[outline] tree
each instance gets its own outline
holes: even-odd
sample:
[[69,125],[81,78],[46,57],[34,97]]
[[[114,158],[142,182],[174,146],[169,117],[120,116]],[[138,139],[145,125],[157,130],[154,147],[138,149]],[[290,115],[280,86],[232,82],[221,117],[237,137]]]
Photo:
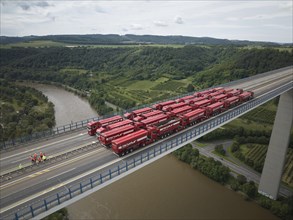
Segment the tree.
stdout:
[[187,88],[187,92],[193,92],[194,90],[194,86],[192,84],[188,84]]
[[227,152],[223,149],[223,145],[221,143],[220,145],[216,145],[215,150],[216,152],[224,156],[226,153]]
[[254,183],[255,182],[251,181],[250,182],[243,184],[241,187],[243,191],[248,197],[253,198],[256,196],[257,192],[257,188]]
[[247,182],[247,178],[243,175],[242,176],[241,174],[237,176],[237,180],[241,186],[242,185],[245,184]]
[[238,142],[236,141],[234,141],[231,147],[231,150],[233,153],[239,150],[240,146]]

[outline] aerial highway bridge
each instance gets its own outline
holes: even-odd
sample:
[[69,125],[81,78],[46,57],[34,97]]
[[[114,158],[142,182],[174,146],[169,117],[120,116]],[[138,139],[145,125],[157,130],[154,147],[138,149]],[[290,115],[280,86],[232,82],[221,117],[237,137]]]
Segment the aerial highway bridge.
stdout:
[[[54,132],[50,135],[46,135],[41,138],[21,143],[14,143],[10,146],[3,144],[1,152],[1,188],[0,219],[40,219],[62,208],[67,206],[108,185],[149,164],[216,129],[276,97],[281,96],[263,173],[259,185],[259,192],[273,199],[280,195],[290,195],[290,191],[284,186],[279,187],[284,162],[289,140],[290,129],[292,125],[292,107],[293,67],[291,66],[250,77],[218,86],[238,88],[254,91],[255,98],[238,106],[211,118],[131,153],[123,157],[117,157],[111,150],[101,146],[94,136],[88,136],[86,128],[86,123],[82,126],[77,126],[78,122],[71,124],[68,132]],[[29,156],[38,151],[46,152],[49,160],[38,165],[29,165]]]

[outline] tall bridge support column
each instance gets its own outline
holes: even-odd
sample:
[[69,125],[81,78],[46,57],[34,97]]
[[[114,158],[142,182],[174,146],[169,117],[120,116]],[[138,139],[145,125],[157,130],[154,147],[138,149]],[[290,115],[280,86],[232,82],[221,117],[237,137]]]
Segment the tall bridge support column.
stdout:
[[258,192],[272,199],[276,200],[278,195],[281,178],[282,176],[286,153],[288,148],[290,138],[290,134],[293,118],[293,89],[281,95],[280,98],[277,111],[273,128],[263,169],[261,177]]

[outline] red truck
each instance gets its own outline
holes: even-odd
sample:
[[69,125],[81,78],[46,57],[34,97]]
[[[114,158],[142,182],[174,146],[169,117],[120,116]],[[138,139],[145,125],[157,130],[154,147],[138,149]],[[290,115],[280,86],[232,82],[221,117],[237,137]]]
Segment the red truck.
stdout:
[[153,111],[153,109],[149,107],[145,107],[147,108],[138,109],[133,111],[129,113],[125,113],[124,116],[124,117],[128,119],[132,119],[136,117],[142,115],[140,114],[147,113]]
[[179,117],[177,116],[185,114],[187,113],[193,110],[194,109],[190,106],[183,106],[185,107],[174,109],[174,110],[170,112],[170,116],[173,117]]
[[123,119],[122,117],[117,115],[118,116],[115,116],[108,118],[97,121],[94,121],[90,122],[87,124],[88,134],[92,136],[96,134],[96,130],[101,127],[102,127],[122,121]]
[[184,127],[192,125],[201,121],[205,119],[206,119],[206,113],[205,109],[197,109],[193,111],[192,111],[181,116],[180,115],[181,121],[181,125]]
[[194,93],[194,96],[198,97],[202,97],[207,95],[211,93],[212,92],[214,91],[212,90],[205,90],[205,91]]
[[206,97],[210,99],[211,98],[215,96],[217,96],[223,94],[221,91],[216,91],[214,92],[213,92],[209,94],[206,95]]
[[186,96],[175,100],[177,103],[184,102],[187,100],[195,98],[195,96],[193,95],[189,95],[191,96]]
[[134,123],[132,122],[134,121],[130,120],[127,119],[116,123],[105,126],[106,127],[101,127],[96,130],[96,136],[99,136],[100,134],[113,129],[117,128],[127,125]]
[[237,96],[243,93],[243,90],[241,89],[234,89],[228,92],[227,93],[228,97]]
[[244,102],[249,100],[253,98],[254,97],[254,93],[250,91],[245,91],[247,92],[244,92],[238,96],[240,100],[240,102]]
[[162,110],[163,107],[169,105],[177,103],[173,100],[170,100],[168,101],[155,104],[152,106],[153,108],[158,110]]
[[186,100],[185,103],[189,105],[194,104],[196,102],[203,101],[201,100],[205,100],[208,98],[204,97],[197,97],[199,98],[189,99],[191,100]]
[[205,106],[206,116],[209,117],[214,116],[220,113],[224,110],[225,110],[224,106],[224,102],[217,102],[215,103],[210,105],[206,107]]
[[119,156],[123,156],[126,154],[131,152],[136,149],[144,146],[149,143],[148,138],[148,132],[145,130],[141,129],[132,133],[119,138],[112,141],[112,149],[115,154]]
[[152,126],[148,126],[147,129],[149,133],[148,134],[151,141],[155,141],[159,139],[167,136],[171,134],[180,130],[180,126],[181,122],[180,119],[173,119],[175,120],[171,120],[166,123],[162,124],[158,126],[154,125]]
[[238,96],[233,96],[227,99],[222,101],[223,103],[224,101],[224,108],[227,109],[231,107],[232,107],[236,106],[239,102],[239,100],[240,100]]
[[162,110],[165,111],[171,111],[177,108],[179,108],[183,107],[187,105],[186,103],[180,102],[181,103],[171,104],[173,105],[164,106]]
[[211,104],[211,100],[205,99],[204,100],[197,102],[194,103],[190,106],[193,106],[194,109],[196,109],[207,106]]
[[133,132],[137,130],[135,126],[131,125],[127,125],[122,127],[121,127],[105,132],[101,134],[100,135],[98,139],[100,142],[102,144],[106,146],[110,146],[112,141],[113,140],[125,135]]
[[158,115],[164,113],[162,111],[158,110],[153,110],[152,112],[141,114],[141,117],[144,119]]
[[214,97],[211,97],[212,104],[213,103],[217,102],[227,99],[228,95],[226,94],[221,94]]
[[162,123],[166,121],[170,118],[170,116],[165,114],[160,114],[155,116],[154,116],[135,123],[137,127],[145,129],[148,127],[146,126],[156,125]]

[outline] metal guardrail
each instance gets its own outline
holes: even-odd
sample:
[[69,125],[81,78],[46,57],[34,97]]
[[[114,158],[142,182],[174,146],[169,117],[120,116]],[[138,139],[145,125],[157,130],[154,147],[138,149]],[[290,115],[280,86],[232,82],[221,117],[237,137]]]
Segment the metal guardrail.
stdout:
[[[30,135],[11,140],[5,141],[0,143],[0,148],[1,150],[5,150],[10,148],[27,142],[37,140],[46,137],[58,135],[67,132],[79,129],[86,127],[87,123],[91,121],[96,121],[101,119],[110,117],[114,115],[122,115],[127,112],[130,112],[137,109],[153,105],[160,102],[166,101],[172,99],[176,99],[189,95],[193,94],[195,92],[189,92],[191,93],[187,93],[176,96],[172,98],[169,98],[158,101],[150,104],[146,104],[138,106],[136,106],[127,110],[121,111],[123,112],[109,114],[102,116],[98,117],[94,117],[80,121],[69,124],[45,131],[34,133]],[[219,85],[217,86],[222,86],[224,87],[229,86],[236,83],[239,83],[247,81],[254,79],[258,79],[267,75],[270,75],[284,70],[291,69],[293,68],[293,66],[288,66],[290,67],[287,67],[259,74],[249,77],[230,82]],[[205,89],[201,90],[198,91],[200,91],[207,90]]]
[[150,162],[174,151],[186,144],[197,139],[207,133],[238,117],[268,101],[285,92],[293,88],[293,83],[291,82],[272,91],[250,101],[225,112],[218,116],[202,123],[196,126],[191,127],[178,134],[173,138],[161,144],[157,144],[139,155],[130,160],[123,160],[114,168],[104,171],[98,172],[90,178],[68,188],[46,198],[35,202],[20,210],[4,217],[4,219],[13,219],[17,220],[22,219],[28,219],[37,217],[43,217],[55,210],[57,206],[62,207],[70,204],[70,201],[76,201],[88,193],[90,193],[98,190],[97,188],[107,184],[120,178],[133,170],[137,169]]

